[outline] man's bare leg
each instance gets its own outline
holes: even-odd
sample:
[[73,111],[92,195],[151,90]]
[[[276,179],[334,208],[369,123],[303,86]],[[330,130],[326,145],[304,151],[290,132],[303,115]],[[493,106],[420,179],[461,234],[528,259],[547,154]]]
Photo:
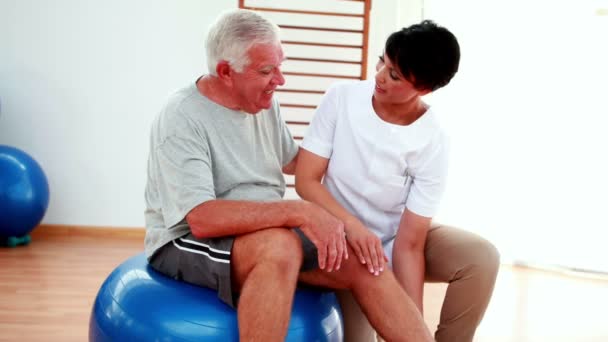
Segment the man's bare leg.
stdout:
[[237,309],[240,341],[282,341],[286,338],[289,320],[298,276],[302,261],[302,251],[300,239],[295,233],[288,229],[280,228],[272,228],[237,237],[232,250],[232,265],[233,285],[240,290],[240,297]]
[[[416,306],[396,280],[391,270],[385,270],[378,277],[371,274],[354,256],[342,262],[340,271],[328,272],[318,270],[301,273],[299,279],[304,283],[338,289],[350,289],[372,325],[384,340],[391,341],[411,341],[415,342],[426,341],[433,341],[432,336]],[[349,255],[355,255],[349,246]]]

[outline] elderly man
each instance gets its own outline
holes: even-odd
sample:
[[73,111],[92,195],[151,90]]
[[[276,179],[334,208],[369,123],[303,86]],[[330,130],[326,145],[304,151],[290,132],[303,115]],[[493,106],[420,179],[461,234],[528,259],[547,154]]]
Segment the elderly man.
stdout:
[[374,276],[358,262],[346,242],[343,223],[320,207],[307,201],[282,201],[286,183],[281,173],[293,173],[297,160],[298,148],[281,118],[277,101],[273,99],[274,90],[285,82],[280,67],[284,57],[276,26],[252,11],[236,10],[222,15],[209,31],[206,44],[209,73],[172,96],[152,125],[146,191],[146,254],[153,268],[173,278],[217,290],[220,299],[237,309],[240,339],[244,341],[280,341],[285,339],[297,281],[324,287],[350,290],[371,323],[381,336],[390,341],[428,341],[432,338],[420,314],[389,269]]

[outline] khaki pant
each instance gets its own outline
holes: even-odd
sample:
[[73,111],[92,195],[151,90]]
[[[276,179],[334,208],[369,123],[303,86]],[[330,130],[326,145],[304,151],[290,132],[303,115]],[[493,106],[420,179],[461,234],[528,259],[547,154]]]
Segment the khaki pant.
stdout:
[[[472,341],[476,329],[484,314],[491,297],[499,266],[499,255],[495,247],[488,241],[472,233],[452,227],[434,224],[428,233],[425,248],[425,264],[426,270],[425,281],[449,283],[441,311],[439,324],[435,333],[435,339],[439,342],[451,342]],[[376,334],[349,291],[339,291],[338,295],[343,313],[346,342],[367,342],[376,341]]]

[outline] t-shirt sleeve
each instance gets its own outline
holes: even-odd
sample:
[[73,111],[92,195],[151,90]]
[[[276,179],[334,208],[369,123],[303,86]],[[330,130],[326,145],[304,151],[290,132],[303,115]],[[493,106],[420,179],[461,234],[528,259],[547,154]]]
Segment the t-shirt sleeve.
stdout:
[[323,96],[320,103],[315,112],[313,119],[310,124],[305,137],[302,143],[303,148],[321,157],[329,159],[333,150],[333,145],[334,135],[338,113],[338,100],[336,87],[330,87]]
[[415,171],[410,190],[406,203],[406,207],[411,211],[421,216],[427,217],[431,217],[435,216],[438,210],[441,199],[445,190],[448,165],[449,147],[449,143],[446,137],[442,133],[439,138],[421,154],[427,157],[420,168]]
[[204,202],[215,199],[215,195],[211,161],[209,150],[206,139],[198,140],[173,136],[168,138],[156,148],[157,177],[162,209],[166,227],[171,227],[183,220],[188,213],[195,207]]
[[281,157],[281,165],[284,166],[290,163],[294,159],[298,152],[298,145],[293,138],[291,133],[288,128],[280,113],[279,106],[277,102],[276,105],[278,116],[278,121],[281,133],[280,135]]

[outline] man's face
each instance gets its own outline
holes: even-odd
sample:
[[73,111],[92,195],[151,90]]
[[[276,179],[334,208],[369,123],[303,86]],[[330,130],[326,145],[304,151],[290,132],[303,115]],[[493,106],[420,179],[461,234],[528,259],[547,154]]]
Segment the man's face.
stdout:
[[274,90],[286,82],[281,72],[280,67],[284,59],[284,55],[280,45],[264,44],[256,44],[249,49],[248,54],[250,62],[241,73],[234,73],[233,80],[233,90],[240,109],[248,113],[255,114],[263,109],[267,109],[271,107]]

